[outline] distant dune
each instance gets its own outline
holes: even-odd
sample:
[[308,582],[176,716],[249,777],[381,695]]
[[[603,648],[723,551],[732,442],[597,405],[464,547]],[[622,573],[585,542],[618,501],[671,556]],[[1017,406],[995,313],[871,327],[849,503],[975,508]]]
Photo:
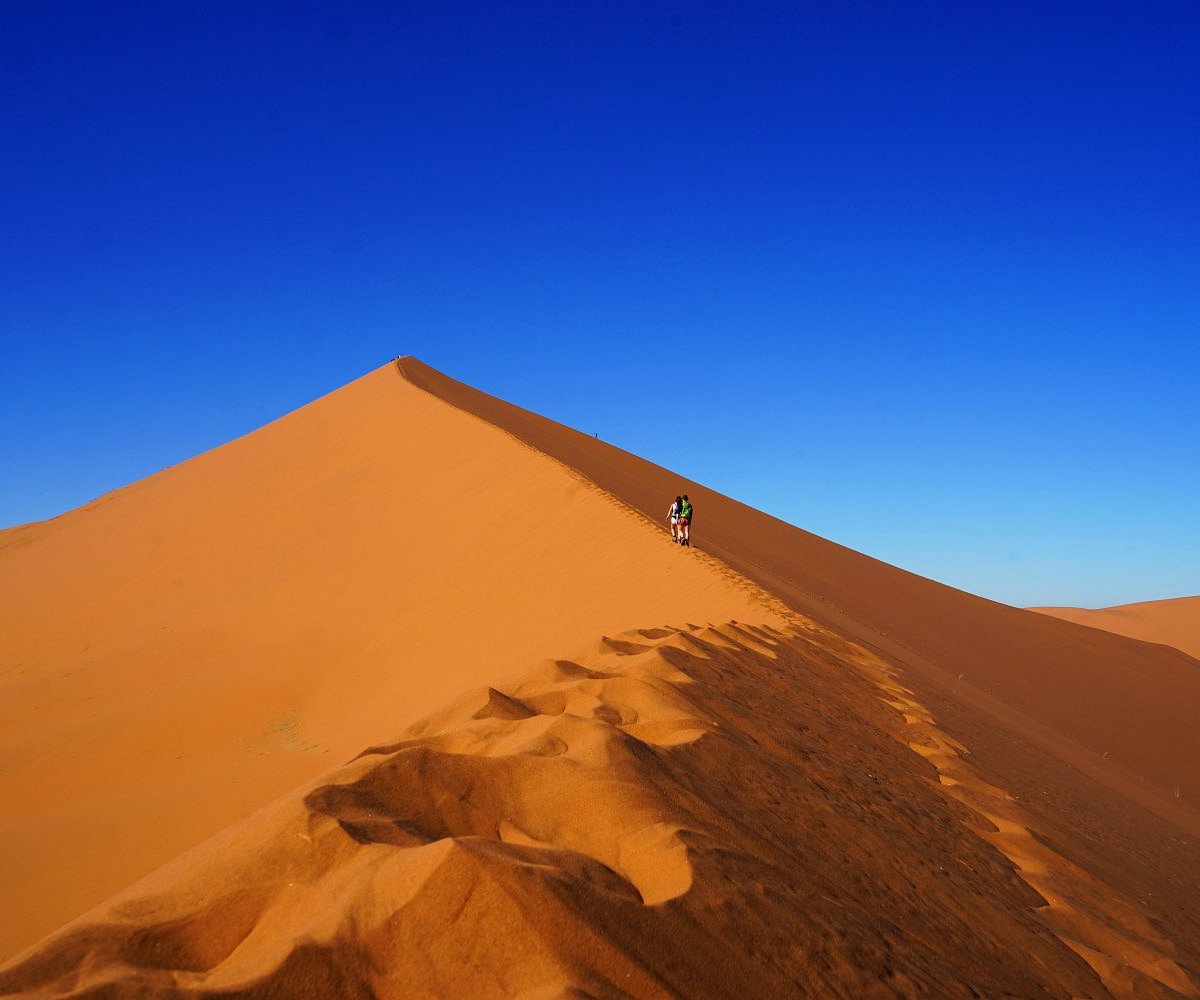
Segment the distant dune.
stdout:
[[1094,610],[1069,607],[1039,607],[1032,610],[1068,621],[1150,642],[1170,645],[1200,660],[1200,595],[1132,604]]
[[[0,861],[7,878],[0,927],[0,995],[268,997],[1185,996],[1200,995],[1200,669],[1181,652],[984,601],[832,544],[585,435],[480,393],[409,358],[390,364],[256,432],[53,520],[0,533]],[[696,501],[695,550],[671,546],[660,514],[682,489]]]

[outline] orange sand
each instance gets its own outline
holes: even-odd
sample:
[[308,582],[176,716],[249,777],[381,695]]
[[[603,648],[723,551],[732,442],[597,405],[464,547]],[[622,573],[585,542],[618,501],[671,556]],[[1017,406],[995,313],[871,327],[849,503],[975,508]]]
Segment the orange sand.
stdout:
[[[1190,782],[1200,770],[1200,670],[1182,653],[979,600],[830,544],[593,439],[492,399],[405,358],[247,437],[57,519],[0,534],[0,864],[9,875],[2,940],[13,960],[0,970],[0,990],[45,995],[484,996],[1197,996],[1200,982],[1200,815]],[[682,488],[696,500],[695,551],[669,545],[658,507]]]
[[575,469],[650,518],[661,520],[661,498],[686,491],[696,503],[695,543],[796,609],[902,664],[925,690],[971,703],[981,716],[998,720],[1047,751],[1200,836],[1200,790],[1180,800],[1173,790],[1193,782],[1200,765],[1200,683],[1193,660],[1176,652],[1098,632],[1082,633],[1050,618],[979,598],[901,570],[813,535],[593,438],[478,392],[408,358],[402,363],[408,377],[451,403],[504,428]]
[[1200,596],[1194,596],[1125,605],[1095,610],[1066,607],[1039,607],[1032,610],[1071,622],[1146,641],[1172,646],[1200,660]]
[[274,797],[410,723],[471,686],[496,682],[591,635],[640,625],[746,618],[776,621],[748,590],[706,557],[678,560],[643,523],[577,476],[489,425],[448,407],[408,384],[389,365],[259,431],[0,543],[0,724],[0,870],[6,871],[6,905],[0,909],[0,954],[11,954]]

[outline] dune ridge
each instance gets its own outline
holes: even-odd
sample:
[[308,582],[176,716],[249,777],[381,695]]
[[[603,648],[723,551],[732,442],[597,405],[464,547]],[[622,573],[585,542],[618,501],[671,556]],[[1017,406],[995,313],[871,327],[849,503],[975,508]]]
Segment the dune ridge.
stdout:
[[1172,646],[1192,657],[1200,659],[1200,595],[1108,607],[1096,610],[1071,607],[1036,607],[1029,610],[1078,624],[1153,643]]
[[[972,700],[979,712],[1003,715],[1027,739],[1196,835],[1200,835],[1200,793],[1178,800],[1174,789],[1187,786],[1200,765],[1200,678],[1195,661],[1183,654],[1097,631],[1085,635],[1053,618],[989,601],[918,576],[804,531],[604,442],[466,386],[410,357],[397,361],[405,378],[428,392],[505,430],[571,467],[651,520],[661,520],[662,499],[686,489],[697,503],[697,545],[792,608],[903,664],[907,683],[918,685],[924,697],[935,689]],[[1099,668],[1104,683],[1094,684]]]
[[1178,651],[1066,624],[1038,614],[1000,605],[919,577],[805,532],[594,438],[463,385],[410,357],[397,363],[414,384],[552,454],[651,519],[657,518],[662,498],[686,488],[698,503],[697,544],[796,610],[854,641],[893,666],[907,689],[938,718],[947,738],[968,748],[980,778],[1018,799],[1039,840],[1055,844],[1064,859],[1147,906],[1155,925],[1183,948],[1183,964],[1194,971],[1200,966],[1200,923],[1194,886],[1200,885],[1200,794],[1194,780],[1200,769],[1200,663]]
[[901,712],[907,725],[907,744],[937,769],[938,780],[946,794],[973,811],[982,822],[972,826],[1015,865],[1023,880],[1045,900],[1036,912],[1057,937],[1088,962],[1114,996],[1200,996],[1200,990],[1176,960],[1178,953],[1173,941],[1157,929],[1137,901],[1101,881],[1041,841],[1035,831],[1037,824],[1011,793],[986,781],[969,766],[970,750],[940,730],[932,715],[898,679],[896,670],[874,657],[862,656],[860,666],[874,676],[888,703]]

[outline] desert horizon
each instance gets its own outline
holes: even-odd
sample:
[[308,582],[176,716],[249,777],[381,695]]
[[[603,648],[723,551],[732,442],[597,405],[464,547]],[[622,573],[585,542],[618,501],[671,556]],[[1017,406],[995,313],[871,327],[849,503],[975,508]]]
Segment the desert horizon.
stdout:
[[1037,607],[1031,609],[1060,619],[1151,642],[1172,646],[1194,657],[1200,657],[1200,596],[1189,595],[1153,601],[1139,602],[1095,609],[1072,607]]

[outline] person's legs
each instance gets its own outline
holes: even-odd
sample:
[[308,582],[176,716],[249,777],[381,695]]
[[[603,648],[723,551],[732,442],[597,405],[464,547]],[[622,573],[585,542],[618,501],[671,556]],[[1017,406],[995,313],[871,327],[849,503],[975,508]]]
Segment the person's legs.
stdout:
[[675,517],[670,518],[671,533],[673,542],[678,542],[679,538],[679,534],[678,519]]

